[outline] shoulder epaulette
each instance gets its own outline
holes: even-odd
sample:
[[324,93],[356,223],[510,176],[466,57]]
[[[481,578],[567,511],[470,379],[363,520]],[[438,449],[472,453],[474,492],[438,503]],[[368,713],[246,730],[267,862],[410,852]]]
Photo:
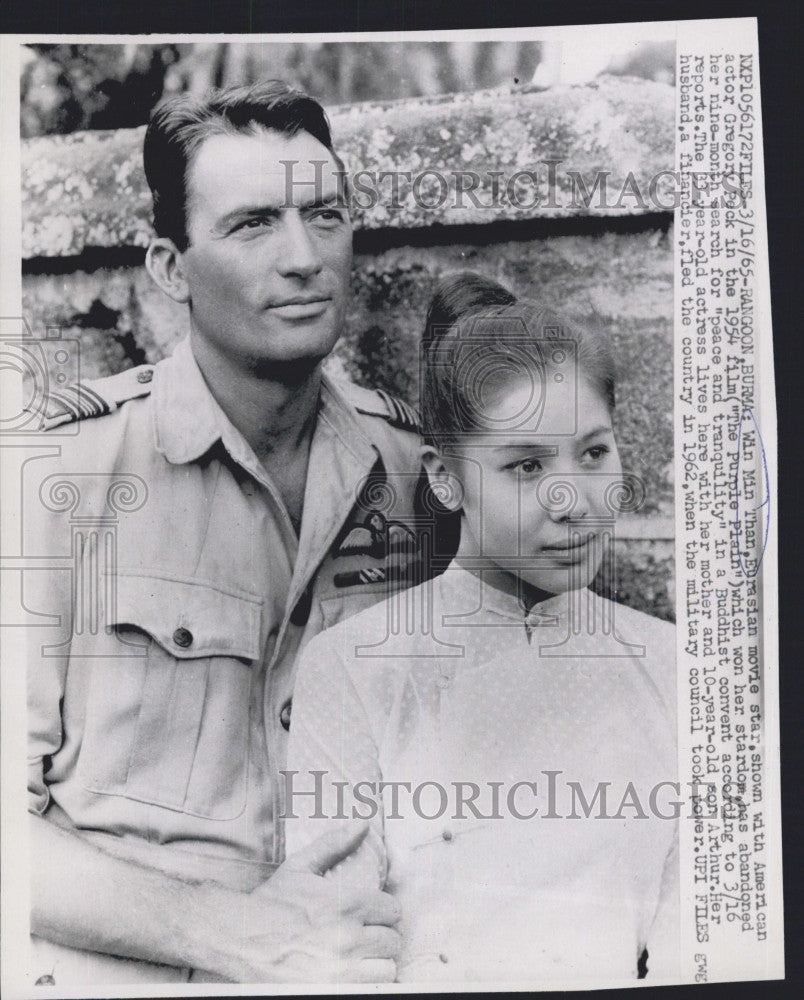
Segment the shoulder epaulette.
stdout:
[[62,425],[108,414],[116,410],[121,403],[150,394],[153,375],[153,365],[142,365],[114,375],[74,384],[63,388],[50,388],[42,399],[38,399],[30,405],[29,410],[37,412],[41,418],[40,429],[50,430]]
[[417,434],[421,434],[421,423],[417,411],[408,403],[380,389],[368,389],[349,382],[344,388],[348,397],[357,410],[361,413],[382,418],[395,427]]

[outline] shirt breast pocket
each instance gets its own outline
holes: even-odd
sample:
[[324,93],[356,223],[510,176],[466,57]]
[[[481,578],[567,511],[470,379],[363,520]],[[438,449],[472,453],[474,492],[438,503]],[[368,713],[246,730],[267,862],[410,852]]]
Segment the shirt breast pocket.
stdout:
[[249,761],[249,735],[254,662],[259,659],[261,598],[249,593],[221,589],[206,582],[119,571],[114,580],[115,599],[110,599],[106,620],[116,635],[115,654],[93,662],[79,766],[83,786],[92,792],[123,797],[209,819],[230,821],[245,809]]

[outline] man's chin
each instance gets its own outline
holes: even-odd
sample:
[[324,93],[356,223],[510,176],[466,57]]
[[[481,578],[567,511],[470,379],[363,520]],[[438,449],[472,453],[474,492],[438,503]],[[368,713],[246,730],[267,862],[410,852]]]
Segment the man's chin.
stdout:
[[252,369],[255,375],[259,378],[281,383],[290,387],[300,385],[309,379],[319,367],[329,352],[325,354],[314,354],[287,358],[277,357],[253,359]]
[[305,337],[303,344],[298,341],[272,344],[270,351],[255,355],[250,360],[250,366],[256,376],[292,385],[296,385],[308,378],[332,351],[339,338],[324,334],[320,337]]

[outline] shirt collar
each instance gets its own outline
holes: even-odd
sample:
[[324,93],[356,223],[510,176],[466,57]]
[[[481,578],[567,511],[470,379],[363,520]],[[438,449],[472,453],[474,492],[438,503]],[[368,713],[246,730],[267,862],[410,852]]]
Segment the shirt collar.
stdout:
[[196,361],[188,337],[178,344],[171,356],[154,368],[153,391],[156,447],[172,464],[183,464],[197,460],[222,438],[225,426],[233,427],[210,391]]
[[[238,463],[250,470],[257,461],[251,448],[226,415],[210,391],[194,356],[188,336],[178,344],[172,355],[155,367],[152,394],[154,401],[156,448],[173,464],[185,464],[197,460],[220,440]],[[361,421],[355,408],[332,378],[323,373],[322,377],[319,415],[323,414],[346,447],[364,462],[369,449],[380,455],[380,439],[371,434],[371,421]],[[262,469],[255,469],[258,477]]]
[[365,455],[366,447],[371,446],[377,454],[381,454],[382,435],[372,433],[375,422],[359,418],[357,410],[338,384],[337,380],[331,377],[325,371],[322,375],[320,402],[321,410],[337,434],[351,451],[361,457]]

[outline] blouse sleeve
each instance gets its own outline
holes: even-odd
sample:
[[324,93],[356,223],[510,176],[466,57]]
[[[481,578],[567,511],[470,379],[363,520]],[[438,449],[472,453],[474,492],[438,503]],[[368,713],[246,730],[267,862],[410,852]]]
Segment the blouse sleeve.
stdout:
[[377,743],[363,702],[346,668],[337,654],[337,626],[312,641],[302,654],[294,690],[285,784],[284,818],[287,854],[293,854],[336,826],[369,822],[368,833],[356,851],[332,870],[339,879],[363,888],[383,888],[386,872],[386,856],[384,847],[382,801],[378,793],[381,777]]
[[647,947],[648,951],[647,974],[648,983],[670,979],[677,980],[680,969],[680,909],[679,898],[680,888],[678,827],[664,866],[659,901],[654,919],[648,934]]

